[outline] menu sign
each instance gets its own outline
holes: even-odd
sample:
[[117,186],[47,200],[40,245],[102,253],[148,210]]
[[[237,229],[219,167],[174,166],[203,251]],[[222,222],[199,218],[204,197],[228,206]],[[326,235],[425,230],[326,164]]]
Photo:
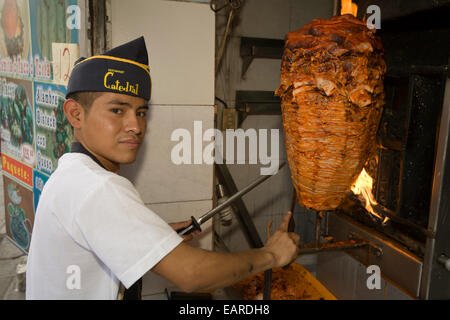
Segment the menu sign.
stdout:
[[34,132],[32,94],[32,84],[30,81],[8,78],[0,78],[0,117],[1,121],[2,153],[6,154],[32,167],[35,165],[35,145]]
[[31,232],[33,227],[34,219],[33,196],[33,192],[19,183],[7,176],[3,174],[5,214],[6,229],[8,235],[22,251],[28,252],[31,239]]
[[31,78],[33,75],[33,64],[31,52],[29,4],[29,0],[0,0],[1,15],[0,24],[0,73],[6,76],[26,78]]
[[77,0],[0,0],[0,134],[1,164],[5,187],[4,193],[5,203],[5,217],[8,236],[20,249],[26,252],[29,244],[34,216],[44,185],[56,168],[58,160],[64,153],[68,152],[73,139],[72,129],[63,112],[67,83],[74,63],[79,57],[80,8]]
[[64,86],[35,82],[34,85],[36,113],[36,124],[37,146],[36,157],[37,159],[36,168],[41,171],[49,175],[57,168],[57,160],[65,153],[69,151],[73,138],[72,127],[65,116],[63,108],[66,90]]

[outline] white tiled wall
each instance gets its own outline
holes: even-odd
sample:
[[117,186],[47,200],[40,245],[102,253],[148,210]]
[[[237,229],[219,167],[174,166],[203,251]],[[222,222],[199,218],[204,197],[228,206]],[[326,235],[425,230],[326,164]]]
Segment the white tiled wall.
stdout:
[[[193,216],[197,217],[205,213],[211,209],[211,200],[200,200],[202,201],[197,201],[175,202],[159,204],[148,204],[147,206],[156,213],[160,215],[168,223],[172,222],[188,220]],[[210,236],[210,231],[212,223],[211,219],[201,226],[203,232],[189,243],[191,245],[201,247],[205,249],[212,249],[212,240]]]
[[[145,38],[149,55],[149,61],[152,80],[152,95],[148,117],[148,126],[145,142],[135,164],[121,167],[121,173],[134,182],[146,205],[168,222],[184,221],[193,216],[198,217],[212,208],[213,190],[213,166],[204,163],[175,165],[171,158],[172,148],[180,142],[171,140],[172,132],[177,129],[186,129],[194,139],[194,121],[201,121],[203,132],[209,128],[214,128],[214,101],[215,21],[214,14],[207,3],[201,3],[155,0],[111,0],[112,46],[121,44],[141,36]],[[164,298],[164,288],[173,288],[172,284],[150,272],[145,275],[143,293],[145,299],[157,299]],[[212,250],[211,221],[203,225],[202,235],[194,240],[191,245]],[[204,142],[203,147],[210,143]]]
[[149,54],[149,61],[152,80],[152,103],[160,105],[214,105],[214,69],[215,49],[214,44],[215,32],[215,24],[214,15],[208,4],[153,0],[111,0],[112,40],[113,46],[126,42],[143,35],[145,38]]

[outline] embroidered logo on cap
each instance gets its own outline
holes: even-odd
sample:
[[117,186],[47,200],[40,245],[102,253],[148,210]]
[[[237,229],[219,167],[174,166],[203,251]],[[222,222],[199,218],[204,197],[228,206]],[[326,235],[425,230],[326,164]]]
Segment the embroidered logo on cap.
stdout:
[[139,84],[137,83],[133,85],[131,84],[127,81],[124,83],[117,79],[114,82],[114,77],[115,73],[125,74],[125,71],[121,70],[112,69],[108,69],[108,72],[105,73],[104,80],[104,87],[108,89],[113,90],[120,92],[123,92],[132,93],[135,95],[139,95]]

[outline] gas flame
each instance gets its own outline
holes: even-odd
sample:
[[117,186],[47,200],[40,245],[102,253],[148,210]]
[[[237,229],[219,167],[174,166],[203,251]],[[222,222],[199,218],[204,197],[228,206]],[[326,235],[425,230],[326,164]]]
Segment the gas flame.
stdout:
[[373,181],[372,177],[368,174],[364,168],[363,169],[359,176],[355,182],[351,187],[352,192],[356,195],[362,196],[365,201],[365,209],[370,213],[378,218],[384,221],[381,223],[385,224],[389,219],[388,217],[383,218],[373,210],[372,205],[377,205],[377,201],[374,198],[372,193]]
[[351,14],[356,17],[357,16],[358,6],[350,0],[341,0],[341,15],[347,14]]

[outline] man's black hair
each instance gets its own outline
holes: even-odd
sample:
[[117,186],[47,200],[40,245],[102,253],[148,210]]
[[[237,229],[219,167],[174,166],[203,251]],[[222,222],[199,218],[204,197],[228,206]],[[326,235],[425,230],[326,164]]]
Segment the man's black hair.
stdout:
[[67,95],[67,99],[72,99],[79,103],[86,111],[89,111],[93,103],[99,96],[103,94],[103,92],[85,91],[81,92],[77,92],[71,93]]

